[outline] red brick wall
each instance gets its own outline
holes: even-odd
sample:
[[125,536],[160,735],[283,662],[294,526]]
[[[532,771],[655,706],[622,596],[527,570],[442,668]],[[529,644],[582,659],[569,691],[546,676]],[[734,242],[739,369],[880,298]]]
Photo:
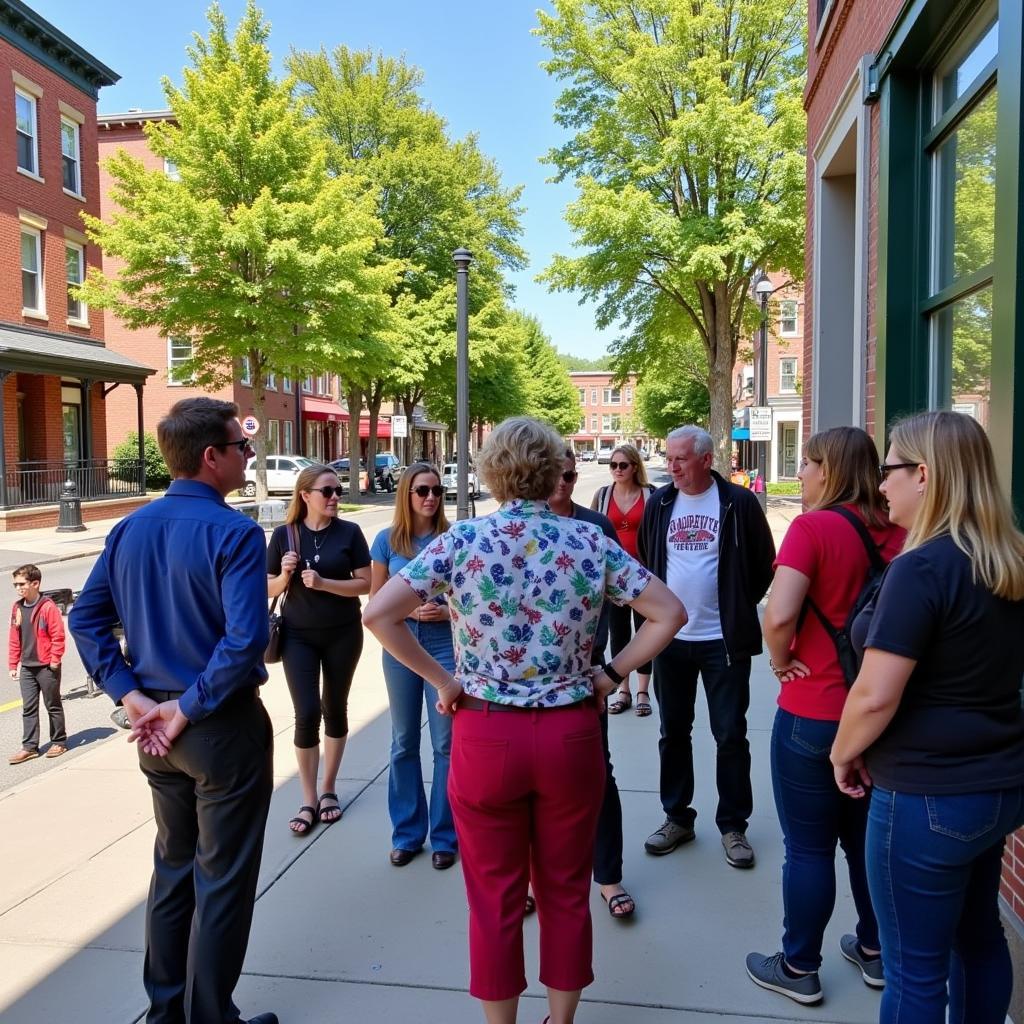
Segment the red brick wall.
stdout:
[[[607,442],[627,437],[628,422],[634,418],[637,377],[632,374],[620,388],[621,403],[617,405],[604,405],[604,389],[612,386],[613,373],[606,371],[577,371],[571,374],[572,387],[585,389],[585,404],[579,406],[579,416],[586,415],[586,430],[567,435],[579,444],[596,448],[600,439]],[[603,418],[606,414],[620,416],[620,430],[602,430]],[[596,430],[591,430],[591,418],[594,414],[598,417]],[[631,389],[631,400],[626,402],[626,388]],[[595,389],[597,402],[591,403],[592,393]]]

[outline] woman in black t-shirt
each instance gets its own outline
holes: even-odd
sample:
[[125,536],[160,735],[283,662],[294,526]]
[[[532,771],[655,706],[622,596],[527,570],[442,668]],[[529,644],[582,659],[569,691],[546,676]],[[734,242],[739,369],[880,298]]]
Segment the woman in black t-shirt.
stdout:
[[891,519],[909,530],[904,552],[891,563],[876,601],[856,620],[852,639],[865,649],[863,666],[847,699],[831,756],[840,790],[860,798],[871,788],[867,849],[869,885],[879,924],[886,985],[880,1016],[881,1024],[944,1024],[948,994],[950,1024],[1003,1024],[1010,999],[1013,976],[997,905],[1004,836],[1024,823],[1024,720],[1020,691],[1024,661],[1024,538],[1015,527],[1009,503],[998,485],[991,446],[981,426],[963,414],[930,411],[893,427],[890,450],[880,470]]
[[[284,594],[282,660],[295,711],[294,741],[304,804],[288,824],[294,835],[308,835],[316,820],[329,825],[343,815],[335,788],[348,732],[347,699],[363,642],[359,595],[369,593],[371,576],[369,550],[361,530],[353,522],[337,519],[337,502],[344,492],[334,471],[317,464],[300,472],[284,524],[274,531],[267,549],[268,594],[272,597]],[[317,796],[317,778],[320,758],[319,731],[321,716],[325,725],[323,792]]]

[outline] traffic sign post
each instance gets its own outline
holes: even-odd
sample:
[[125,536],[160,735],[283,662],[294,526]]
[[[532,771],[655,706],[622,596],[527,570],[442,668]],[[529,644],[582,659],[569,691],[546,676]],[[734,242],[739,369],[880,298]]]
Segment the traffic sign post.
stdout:
[[246,435],[251,437],[258,433],[260,426],[259,421],[251,413],[242,419],[241,424],[242,430]]
[[405,438],[408,436],[407,429],[407,417],[404,415],[392,415],[391,420],[391,428],[392,438]]
[[764,407],[752,407],[748,408],[749,418],[749,439],[753,442],[771,442],[773,434],[773,420],[772,409],[769,405]]

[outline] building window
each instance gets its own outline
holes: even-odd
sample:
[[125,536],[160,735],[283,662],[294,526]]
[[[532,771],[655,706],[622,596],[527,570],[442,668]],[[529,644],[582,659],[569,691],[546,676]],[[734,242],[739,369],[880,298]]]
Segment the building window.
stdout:
[[579,431],[581,433],[585,433],[586,431],[587,418],[585,414],[581,416]]
[[302,386],[303,392],[312,394],[314,389],[314,380],[312,375],[305,377]]
[[291,420],[285,420],[283,423],[283,450],[282,454],[293,454],[293,424]]
[[80,285],[84,282],[85,264],[84,246],[66,240],[66,274],[68,287],[67,306],[67,317],[69,322],[81,324],[87,322],[87,310],[85,305],[80,299],[73,296],[72,291],[72,286]]
[[602,414],[602,433],[619,433],[621,426],[621,417],[617,414]]
[[282,388],[284,393],[288,394],[292,394],[293,388],[292,379],[289,377],[284,377],[282,380]]
[[248,356],[241,357],[240,370],[240,383],[246,386],[251,386],[251,370]]
[[268,371],[266,378],[266,389],[277,391],[277,381],[276,374]]
[[268,425],[268,439],[267,441],[269,454],[281,454],[280,447],[279,421],[275,419],[270,419]]
[[579,402],[581,406],[585,406],[586,402],[586,388],[578,388]]
[[166,158],[164,160],[164,172],[167,178],[173,181],[180,181],[180,173],[177,164]]
[[31,174],[38,175],[37,120],[37,102],[36,98],[20,90],[15,90],[16,117],[17,167]]
[[62,179],[64,190],[78,196],[82,193],[81,177],[79,125],[73,121],[62,117],[61,124]]
[[795,336],[798,332],[798,304],[797,300],[782,300],[780,303],[780,336],[785,337]]
[[779,362],[779,387],[780,393],[795,393],[797,388],[797,358],[782,358]]
[[621,390],[618,388],[605,388],[603,392],[603,405],[616,405],[621,404]]
[[591,405],[598,405],[598,400],[597,396],[598,394],[597,389],[591,389]]
[[598,418],[597,414],[591,414],[591,433],[597,434],[598,430]]
[[41,270],[42,264],[42,241],[41,234],[38,230],[21,226],[21,256],[23,312],[39,314],[45,313],[44,304],[43,282]]
[[625,404],[630,406],[633,402],[633,391],[632,387],[625,387]]
[[752,366],[744,365],[742,372],[742,395],[746,397],[753,397],[754,389],[754,371]]
[[191,339],[170,337],[167,340],[168,349],[167,362],[167,372],[168,384],[174,386],[188,385],[192,383],[192,378],[185,368],[186,364],[193,358],[193,347]]

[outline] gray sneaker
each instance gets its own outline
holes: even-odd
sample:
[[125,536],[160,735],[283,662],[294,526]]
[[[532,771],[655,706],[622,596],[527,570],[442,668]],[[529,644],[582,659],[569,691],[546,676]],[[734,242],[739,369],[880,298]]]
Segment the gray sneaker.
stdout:
[[745,835],[739,832],[728,832],[722,835],[722,842],[725,852],[725,858],[730,865],[737,868],[748,869],[754,867],[755,857],[752,848]]
[[667,817],[663,824],[645,841],[644,848],[647,853],[658,856],[670,853],[680,845],[694,840],[695,832],[693,828],[679,825]]
[[783,970],[784,952],[779,952],[771,956],[751,952],[746,958],[746,966],[747,974],[754,983],[763,988],[786,996],[802,1005],[812,1005],[821,1002],[823,996],[817,972],[796,977],[791,977]]
[[856,936],[851,934],[845,934],[840,941],[840,948],[843,956],[849,961],[859,967],[864,981],[870,987],[880,989],[885,988],[885,982],[882,961],[880,956],[869,959],[864,956]]

